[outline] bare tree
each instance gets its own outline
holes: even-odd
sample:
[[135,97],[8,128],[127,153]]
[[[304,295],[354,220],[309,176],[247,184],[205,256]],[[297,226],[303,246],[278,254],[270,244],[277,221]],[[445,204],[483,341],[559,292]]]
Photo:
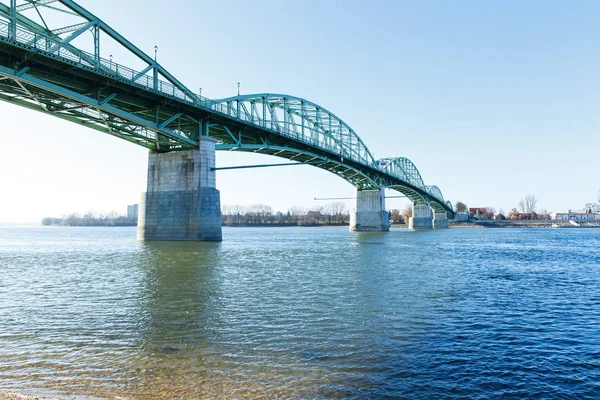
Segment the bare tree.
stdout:
[[535,195],[534,194],[530,194],[525,197],[525,201],[526,207],[528,213],[532,213],[536,212],[537,203],[537,199]]
[[525,198],[520,200],[518,205],[519,209],[522,213],[533,213],[536,211],[537,203],[537,199],[535,195],[534,194],[530,194],[525,196]]
[[526,208],[524,199],[521,199],[518,204],[518,211],[522,213],[525,213]]
[[409,218],[413,216],[413,212],[412,205],[409,204],[403,209],[402,214],[404,218],[405,224],[408,224],[409,222]]
[[306,215],[307,211],[305,208],[298,206],[293,206],[289,208],[288,212],[293,216],[301,216]]
[[332,203],[328,203],[325,207],[325,211],[327,214],[334,215],[342,215],[346,211],[346,207],[345,203],[341,202],[330,202]]
[[455,208],[458,213],[465,213],[467,212],[467,208],[466,204],[461,201],[457,201],[455,204]]
[[488,220],[492,219],[496,212],[496,209],[493,207],[487,207],[482,215],[482,218]]
[[549,213],[546,209],[542,209],[537,215],[538,219],[548,219],[550,218],[550,214]]
[[224,216],[232,215],[232,206],[228,205],[221,205],[221,214]]

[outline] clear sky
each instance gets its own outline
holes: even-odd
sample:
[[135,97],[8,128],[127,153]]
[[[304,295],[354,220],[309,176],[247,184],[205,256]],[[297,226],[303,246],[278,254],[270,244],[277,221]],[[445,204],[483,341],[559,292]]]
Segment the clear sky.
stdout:
[[[239,80],[242,93],[284,93],[309,99],[340,116],[360,135],[376,157],[407,156],[417,165],[426,183],[438,185],[447,199],[460,200],[473,207],[493,206],[508,211],[526,194],[536,194],[539,207],[552,211],[582,208],[586,202],[594,201],[600,185],[600,89],[598,69],[600,62],[600,1],[370,1],[226,1],[179,0],[168,2],[102,0],[82,0],[78,2],[151,56],[157,44],[159,62],[190,89],[213,99],[235,95]],[[116,210],[125,213],[127,204],[137,203],[146,183],[147,149],[55,118],[0,102],[0,222],[36,222],[45,216],[59,216],[72,212]],[[352,197],[355,189],[336,176],[309,166],[220,171],[216,177],[223,204],[265,203],[285,212],[293,204],[309,208],[320,205],[313,197]],[[272,162],[272,158],[250,154],[217,153],[218,166]],[[389,198],[387,208],[403,207],[406,201]],[[118,49],[103,47],[104,57]]]

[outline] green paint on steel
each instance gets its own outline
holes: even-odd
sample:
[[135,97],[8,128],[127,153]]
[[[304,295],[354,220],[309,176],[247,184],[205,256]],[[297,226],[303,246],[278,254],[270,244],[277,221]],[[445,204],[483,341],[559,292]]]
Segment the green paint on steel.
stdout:
[[319,164],[324,162],[322,160],[317,162],[302,162],[284,163],[268,164],[246,165],[223,167],[210,168],[215,171],[223,170],[244,169],[272,167],[290,166],[309,165],[314,165]]
[[[197,148],[199,136],[210,136],[218,140],[217,150],[253,152],[281,157],[293,161],[294,165],[310,164],[335,174],[362,190],[386,187],[400,192],[416,203],[429,204],[437,211],[454,212],[451,203],[445,199],[437,186],[425,184],[418,170],[410,160],[402,157],[376,160],[358,134],[343,120],[325,108],[308,100],[285,94],[260,93],[213,100],[195,94],[173,76],[152,57],[143,52],[100,19],[72,0],[47,0],[27,1],[18,6],[11,0],[10,5],[0,4],[0,100],[5,101],[58,117],[123,139],[158,152],[180,151]],[[103,49],[100,33],[110,36],[129,53],[129,59],[137,59],[142,66],[138,71],[114,61]],[[72,17],[68,26],[48,27],[45,21],[57,20],[41,16],[54,12],[68,13]],[[41,25],[25,15],[33,11],[43,18]],[[217,167],[217,169],[249,168],[259,166]],[[85,37],[90,41],[85,47],[81,43]],[[93,52],[83,51],[74,42]]]

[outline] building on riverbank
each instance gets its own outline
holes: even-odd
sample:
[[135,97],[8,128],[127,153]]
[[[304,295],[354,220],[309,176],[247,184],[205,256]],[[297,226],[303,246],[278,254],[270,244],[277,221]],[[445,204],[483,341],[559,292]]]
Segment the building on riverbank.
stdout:
[[132,205],[128,205],[127,208],[127,218],[138,218],[138,212],[139,206],[138,204],[134,204]]
[[571,220],[576,221],[600,221],[600,213],[595,213],[584,210],[578,210],[574,211],[570,210],[566,213],[557,213],[555,212],[550,214],[552,220],[561,221],[567,221]]

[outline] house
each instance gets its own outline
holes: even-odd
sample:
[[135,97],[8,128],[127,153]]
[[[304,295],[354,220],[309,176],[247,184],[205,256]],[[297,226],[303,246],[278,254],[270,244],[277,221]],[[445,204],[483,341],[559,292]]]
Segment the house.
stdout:
[[567,221],[571,220],[576,221],[600,221],[600,213],[589,212],[589,210],[578,210],[574,211],[570,210],[565,213],[557,213],[555,212],[550,214],[552,220],[561,221]]
[[480,207],[478,208],[469,208],[469,214],[478,219],[482,218],[482,214],[483,215],[487,213],[487,207]]

